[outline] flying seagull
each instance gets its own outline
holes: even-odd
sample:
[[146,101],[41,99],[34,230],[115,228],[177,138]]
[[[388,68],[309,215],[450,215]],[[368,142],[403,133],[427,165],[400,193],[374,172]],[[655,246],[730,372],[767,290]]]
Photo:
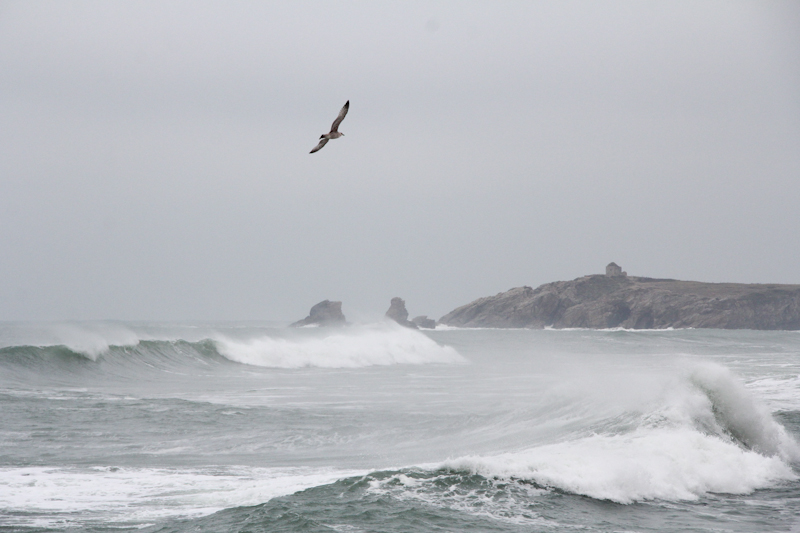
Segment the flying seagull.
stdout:
[[349,99],[339,112],[339,113],[332,125],[329,133],[321,135],[318,145],[312,149],[310,153],[316,152],[323,148],[328,141],[332,139],[336,139],[345,135],[337,130],[339,126],[345,117],[349,109]]

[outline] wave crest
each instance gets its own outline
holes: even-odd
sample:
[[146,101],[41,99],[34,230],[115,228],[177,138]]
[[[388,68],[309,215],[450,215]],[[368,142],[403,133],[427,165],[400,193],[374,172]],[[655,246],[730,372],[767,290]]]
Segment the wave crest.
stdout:
[[104,322],[96,323],[77,323],[27,324],[14,328],[12,335],[8,335],[8,331],[0,332],[0,349],[18,348],[25,347],[47,348],[62,347],[73,353],[94,361],[102,355],[107,354],[112,346],[135,346],[141,341],[139,335],[127,327],[120,324]]
[[595,436],[571,442],[543,446],[523,452],[505,454],[492,457],[466,457],[446,462],[443,466],[454,470],[467,471],[489,477],[516,478],[578,494],[625,504],[650,499],[679,500],[694,500],[709,493],[747,494],[757,489],[772,486],[778,482],[798,479],[791,467],[775,456],[765,456],[753,451],[744,450],[732,443],[688,429],[676,430],[663,428],[659,430],[640,430],[628,435]]
[[787,461],[800,461],[800,448],[784,427],[775,421],[767,407],[753,396],[737,378],[728,369],[715,364],[696,364],[689,374],[689,381],[706,401],[695,407],[692,414],[700,429],[718,435],[727,436],[747,449],[769,456],[778,456]]
[[218,352],[229,360],[255,366],[285,368],[318,367],[329,368],[351,368],[378,365],[447,363],[462,363],[466,360],[452,347],[438,344],[427,336],[417,331],[390,324],[353,327],[320,337],[286,338],[263,337],[247,340],[236,340],[228,338],[219,338],[214,341]]
[[639,422],[632,428],[608,427],[597,434],[571,440],[493,456],[467,456],[447,461],[440,467],[495,478],[518,479],[576,494],[623,503],[654,499],[673,500],[695,500],[710,493],[745,494],[799,478],[790,465],[800,457],[797,444],[781,425],[774,420],[768,410],[724,367],[710,363],[694,365],[671,385],[657,403],[657,409],[639,414]]

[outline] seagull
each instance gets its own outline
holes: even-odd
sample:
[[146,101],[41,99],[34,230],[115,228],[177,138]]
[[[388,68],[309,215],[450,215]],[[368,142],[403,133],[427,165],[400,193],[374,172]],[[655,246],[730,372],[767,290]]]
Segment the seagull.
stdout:
[[320,140],[317,146],[312,149],[310,153],[316,152],[323,148],[328,141],[332,139],[336,139],[345,135],[337,130],[339,126],[345,117],[349,109],[349,99],[340,111],[337,117],[332,124],[330,132],[320,136]]

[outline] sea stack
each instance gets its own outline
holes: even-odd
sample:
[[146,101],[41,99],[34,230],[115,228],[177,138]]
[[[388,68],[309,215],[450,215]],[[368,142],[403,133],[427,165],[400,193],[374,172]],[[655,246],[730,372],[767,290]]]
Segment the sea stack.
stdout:
[[405,306],[405,301],[401,298],[395,297],[391,299],[390,307],[386,313],[385,316],[403,326],[414,329],[418,329],[418,326],[407,319],[409,314]]
[[312,325],[325,326],[342,326],[346,324],[346,320],[341,308],[343,303],[339,301],[334,301],[324,300],[311,308],[308,316],[304,319],[293,323],[290,327],[299,327]]
[[415,324],[421,329],[435,329],[436,325],[436,321],[427,317],[427,315],[422,315],[414,318],[410,321]]

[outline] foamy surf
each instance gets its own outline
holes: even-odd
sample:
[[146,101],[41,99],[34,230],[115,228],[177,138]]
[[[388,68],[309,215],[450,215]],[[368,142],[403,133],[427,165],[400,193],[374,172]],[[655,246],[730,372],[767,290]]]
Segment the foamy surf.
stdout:
[[789,531],[800,513],[800,483],[795,441],[800,427],[800,412],[776,410],[775,405],[796,405],[799,336],[782,333],[681,331],[642,334],[527,330],[411,331],[388,325],[299,329],[263,324],[124,324],[140,341],[134,346],[124,345],[124,337],[102,334],[109,348],[94,361],[59,344],[38,349],[31,341],[48,341],[38,324],[21,328],[0,324],[0,400],[5,424],[0,425],[0,523],[12,529],[111,531],[138,528],[162,531],[292,531],[325,528],[338,531],[429,531],[431,524],[464,532],[575,531]]
[[670,500],[695,500],[710,493],[746,494],[758,489],[775,486],[779,482],[798,479],[791,467],[778,457],[765,456],[753,451],[745,450],[731,442],[686,428],[678,429],[640,430],[628,435],[595,436],[575,441],[544,446],[517,453],[510,453],[489,457],[466,457],[445,462],[443,466],[450,469],[470,472],[493,478],[519,479],[576,494],[623,503],[655,499]]
[[748,383],[748,389],[759,395],[762,398],[775,410],[792,411],[800,411],[800,375],[791,375],[789,376],[773,377],[758,379]]
[[427,472],[422,470],[413,469],[396,472],[376,472],[362,478],[367,484],[367,492],[379,498],[390,498],[409,503],[416,507],[445,508],[480,518],[487,518],[495,522],[500,522],[519,526],[551,529],[558,524],[554,521],[545,518],[531,508],[530,502],[538,499],[548,491],[523,483],[496,483],[490,479],[474,479],[476,476],[468,476],[446,471]]
[[288,368],[314,367],[331,368],[352,368],[379,365],[409,364],[414,365],[438,363],[442,364],[465,363],[465,359],[452,347],[439,344],[420,332],[388,323],[365,326],[358,326],[326,333],[322,336],[283,338],[264,336],[247,340],[236,340],[222,337],[215,340],[216,349],[222,356],[239,363],[265,367]]
[[443,462],[442,468],[473,473],[490,478],[517,479],[572,493],[626,504],[646,500],[694,500],[712,493],[743,494],[799,478],[790,465],[799,458],[798,445],[762,404],[726,369],[714,364],[696,364],[676,379],[659,400],[654,411],[640,413],[638,427],[623,431],[611,424],[606,432],[576,439],[493,456],[467,456]]
[[[97,520],[103,522],[144,524],[170,517],[195,517],[207,515],[228,507],[257,505],[276,497],[288,494],[364,472],[303,468],[260,468],[226,467],[195,469],[180,469],[118,468],[114,467],[66,468],[24,467],[0,469],[0,506],[7,515],[18,515],[11,525],[27,527],[62,527],[71,523],[71,516],[78,513],[83,515],[81,523]],[[26,515],[36,515],[35,520]]]

